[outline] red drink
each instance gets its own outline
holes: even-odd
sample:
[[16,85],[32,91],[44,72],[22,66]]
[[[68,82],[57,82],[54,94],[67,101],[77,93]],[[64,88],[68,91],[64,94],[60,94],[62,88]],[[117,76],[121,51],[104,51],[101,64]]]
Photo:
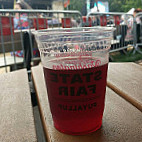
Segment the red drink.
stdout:
[[89,69],[86,63],[87,68],[79,69],[76,68],[72,66],[72,69],[63,67],[63,65],[57,67],[57,69],[53,64],[53,69],[51,69],[44,67],[44,71],[45,79],[47,87],[49,101],[50,103],[50,107],[54,123],[54,126],[60,131],[64,133],[75,135],[81,135],[89,133],[95,131],[101,127],[104,108],[104,101],[105,97],[106,85],[107,70],[108,64],[106,64],[98,66],[91,66]]

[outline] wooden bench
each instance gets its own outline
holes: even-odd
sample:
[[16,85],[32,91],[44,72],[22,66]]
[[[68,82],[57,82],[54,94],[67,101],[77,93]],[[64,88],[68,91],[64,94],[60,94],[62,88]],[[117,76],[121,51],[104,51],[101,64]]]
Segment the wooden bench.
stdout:
[[104,114],[102,128],[97,131],[93,133],[83,136],[74,136],[68,135],[61,133],[54,128],[50,110],[49,107],[49,102],[48,102],[46,89],[44,79],[42,66],[37,66],[32,68],[32,74],[37,96],[39,108],[40,108],[41,117],[43,124],[47,140],[50,142],[119,142],[126,141],[130,142],[141,141],[142,139],[141,131],[142,129],[142,113],[137,109],[114,92],[111,89],[107,88],[106,95],[106,102]]
[[6,67],[0,68],[0,74],[1,74],[5,73],[10,72],[10,67],[8,66]]
[[35,142],[37,141],[35,128],[31,100],[30,92],[29,88],[27,72],[26,69],[22,69],[14,72],[12,72],[5,74],[1,74],[0,77],[0,125],[0,142]]
[[142,60],[139,60],[134,63],[136,63],[142,66]]
[[108,75],[107,85],[117,93],[128,101],[140,110],[142,111],[142,66],[141,66],[137,64],[133,63],[129,62],[131,63],[111,63],[109,64]]

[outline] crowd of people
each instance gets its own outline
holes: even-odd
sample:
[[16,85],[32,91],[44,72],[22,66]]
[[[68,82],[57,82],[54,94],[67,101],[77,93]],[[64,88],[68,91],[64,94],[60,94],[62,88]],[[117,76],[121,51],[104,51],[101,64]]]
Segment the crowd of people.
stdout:
[[[32,16],[27,14],[27,13],[16,13],[14,19],[14,28],[15,30],[24,29],[28,29],[32,27],[33,27],[33,21],[29,19],[29,16]],[[14,8],[16,10],[28,9],[32,9],[32,7],[27,3],[23,0],[18,0],[15,5]],[[14,55],[15,54],[15,56],[19,57],[23,57],[24,55],[23,50],[18,50],[20,51],[15,51],[15,53],[12,52],[11,55]],[[37,48],[33,48],[33,56],[35,57],[39,57],[39,52]]]
[[[14,29],[27,29],[33,27],[34,21],[31,20],[27,17],[30,16],[26,14],[28,13],[21,13],[19,16],[19,13],[16,13],[14,19]],[[133,37],[133,28],[134,18],[136,21],[136,22],[138,25],[141,21],[142,20],[138,17],[135,19],[135,17],[137,13],[142,12],[142,9],[138,8],[139,9],[135,9],[133,13],[133,17],[132,17],[129,19],[128,20],[126,24],[127,26],[127,33],[125,39],[127,41],[132,39]],[[18,0],[15,5],[15,9],[17,10],[26,9],[32,9],[32,7],[23,0]],[[97,21],[100,21],[98,19],[98,18],[97,16]],[[99,25],[98,22],[97,23],[96,25]]]
[[[29,18],[30,15],[32,17],[33,15],[25,13],[17,13],[19,12],[15,13],[14,20],[14,28],[15,30],[20,29],[28,29],[32,27],[33,27],[34,23],[34,21],[30,19]],[[133,18],[131,15],[131,18],[126,21],[128,22],[124,24],[127,26],[127,31],[125,37],[123,37],[125,41],[129,41],[133,40],[133,26],[134,20],[135,20],[137,24],[141,23],[142,19],[141,19],[138,17],[136,17],[136,14],[140,12],[142,12],[142,9],[138,8],[139,9],[135,9],[133,13]],[[18,0],[15,5],[14,8],[15,10],[32,9],[32,7],[27,3],[23,0]],[[97,15],[93,21],[95,21],[97,22],[91,25],[93,26],[102,25],[100,24],[101,22],[101,18]],[[113,21],[108,21],[107,16],[105,16],[106,18],[106,24],[115,24],[111,22]],[[20,52],[16,52],[16,55],[19,56],[23,56],[23,54],[21,50]],[[75,22],[73,18],[72,20],[72,24],[76,26],[77,26],[76,20]],[[39,15],[38,15],[39,17],[41,16]],[[39,57],[39,52],[38,55]],[[102,21],[104,21],[103,19]],[[52,21],[51,22],[52,24]]]
[[128,18],[127,25],[127,29],[128,27],[127,32],[125,39],[126,41],[133,40],[133,28],[134,24],[133,26],[134,22],[135,19],[136,24],[140,24],[142,21],[141,17],[136,17],[136,14],[142,12],[142,9],[138,8],[139,9],[135,9],[133,13],[133,18],[132,16],[129,20]]

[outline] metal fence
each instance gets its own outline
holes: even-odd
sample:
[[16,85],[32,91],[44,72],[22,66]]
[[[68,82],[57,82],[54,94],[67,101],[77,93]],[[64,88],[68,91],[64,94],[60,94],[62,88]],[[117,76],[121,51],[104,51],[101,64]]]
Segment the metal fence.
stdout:
[[[137,15],[134,19],[132,14],[121,13],[111,12],[107,13],[93,12],[87,13],[89,14],[83,17],[79,11],[73,11],[57,10],[59,11],[51,10],[12,10],[4,9],[6,10],[1,9],[0,12],[0,65],[0,69],[4,67],[4,69],[7,73],[8,70],[16,70],[25,67],[30,71],[31,65],[36,65],[40,61],[39,52],[35,41],[32,32],[36,30],[50,29],[61,28],[67,28],[80,27],[84,26],[87,27],[96,26],[100,26],[115,27],[116,29],[113,34],[113,39],[111,42],[111,48],[110,52],[121,51],[126,51],[130,47],[134,47],[134,53],[137,51],[141,53],[140,47],[142,43],[142,13],[137,14]],[[140,20],[139,25],[137,22],[138,17]]]
[[122,51],[122,50],[124,51],[131,46],[134,46],[134,40],[132,36],[133,32],[132,33],[133,27],[133,15],[125,13],[111,12],[107,12],[102,13],[98,12],[89,12],[86,18],[87,19],[87,23],[85,24],[92,26],[96,25],[99,26],[105,26],[110,27],[110,26],[115,28],[113,40],[111,42],[111,48],[110,52]]
[[6,72],[9,70],[18,70],[16,69],[26,67],[29,71],[32,63],[33,65],[40,60],[39,53],[32,32],[36,30],[46,29],[61,28],[70,28],[75,27],[82,26],[82,16],[80,12],[78,11],[65,11],[57,10],[59,11],[51,10],[15,10],[1,9],[0,12],[0,65],[0,69],[4,67]]
[[134,41],[134,47],[135,49],[133,53],[138,52],[142,54],[142,49],[141,51],[142,47],[142,11],[141,13],[137,13],[135,19],[134,17],[133,28],[133,33],[134,37],[133,35]]

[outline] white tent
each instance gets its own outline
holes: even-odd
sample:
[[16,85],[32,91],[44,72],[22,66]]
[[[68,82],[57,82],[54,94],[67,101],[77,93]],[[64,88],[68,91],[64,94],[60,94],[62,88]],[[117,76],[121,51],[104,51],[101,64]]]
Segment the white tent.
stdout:
[[128,14],[133,14],[133,13],[135,9],[136,8],[134,8],[130,9],[127,13]]

